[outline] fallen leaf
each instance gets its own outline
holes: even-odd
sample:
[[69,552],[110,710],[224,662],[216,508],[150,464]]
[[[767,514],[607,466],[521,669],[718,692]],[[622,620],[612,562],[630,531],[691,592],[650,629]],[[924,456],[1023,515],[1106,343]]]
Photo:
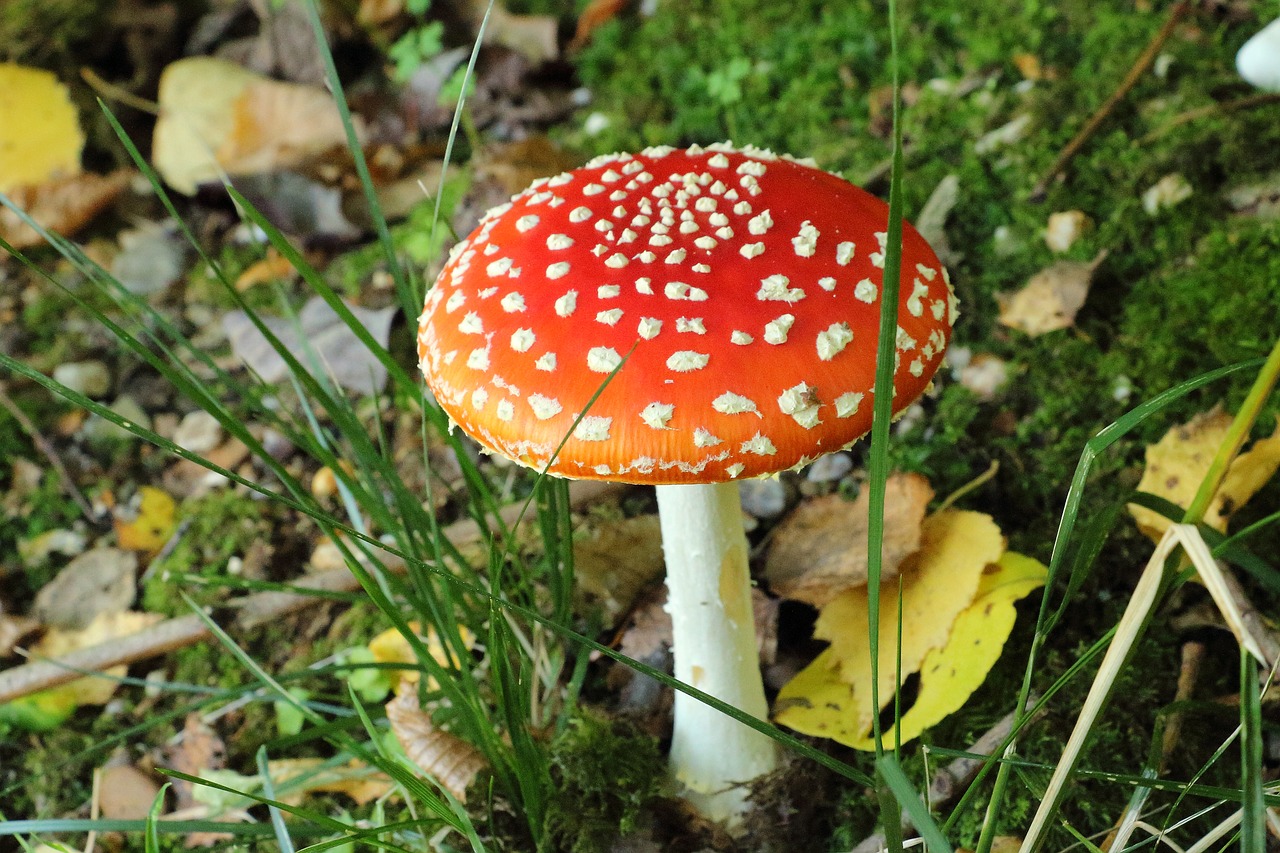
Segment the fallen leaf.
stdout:
[[[869,489],[865,488],[852,503],[837,495],[831,495],[804,502],[776,528],[765,566],[764,575],[773,593],[783,598],[802,601],[821,607],[846,589],[865,585],[867,577],[867,533],[869,513]],[[882,577],[895,577],[903,560],[920,548],[922,519],[933,491],[924,477],[916,474],[894,474],[886,482],[883,562]]]
[[473,746],[435,725],[428,714],[420,708],[415,691],[407,690],[385,705],[388,720],[394,733],[409,759],[459,801],[465,803],[467,789],[480,771],[488,766],[484,756]]
[[280,255],[274,248],[269,248],[266,257],[252,264],[241,273],[237,278],[234,286],[237,291],[243,292],[257,285],[277,281],[290,282],[297,276],[297,270],[290,260]]
[[[104,677],[90,676],[0,704],[0,722],[33,731],[46,731],[57,727],[81,705],[105,705],[119,686],[119,679],[127,673],[127,666],[121,665],[104,671]],[[162,620],[161,615],[128,611],[100,614],[85,628],[78,630],[50,629],[31,650],[32,656],[39,659],[57,660],[73,652],[133,634]]]
[[[387,379],[386,368],[322,298],[316,295],[306,303],[294,320],[264,317],[263,322],[279,339],[286,349],[315,375],[330,378],[340,387],[359,394],[371,394],[381,390]],[[270,383],[282,381],[289,376],[289,365],[243,311],[232,311],[223,317],[223,327],[235,354],[264,381]],[[350,309],[355,318],[380,346],[385,347],[389,339],[391,322],[396,310],[392,307],[374,310],[351,305]]]
[[67,89],[51,72],[10,63],[0,63],[0,114],[5,118],[0,124],[0,192],[10,194],[19,186],[43,184],[52,179],[73,177],[81,171],[80,158],[85,139]]
[[949,242],[945,229],[946,221],[958,201],[960,185],[959,176],[953,173],[944,177],[935,188],[925,203],[915,221],[917,231],[929,244],[944,264],[954,265],[963,259],[963,255],[954,251]]
[[[225,744],[209,725],[202,720],[200,714],[192,713],[185,718],[183,731],[175,743],[171,743],[165,750],[167,766],[190,776],[199,777],[203,772],[223,768],[227,752]],[[174,776],[172,783],[177,801],[175,805],[179,811],[195,804],[191,782]]]
[[[1185,424],[1172,428],[1156,443],[1145,449],[1146,468],[1137,490],[1160,496],[1185,509],[1190,505],[1233,421],[1233,416],[1217,407],[1209,412],[1198,414]],[[1205,513],[1204,521],[1216,529],[1225,532],[1229,517],[1252,497],[1280,468],[1280,422],[1272,436],[1259,440],[1233,460],[1221,485]],[[1163,515],[1144,507],[1130,505],[1129,509],[1140,531],[1158,543],[1171,524]]]
[[[393,663],[402,664],[407,667],[400,671],[397,681],[402,684],[416,685],[421,674],[418,668],[419,661],[412,646],[399,630],[393,628],[382,632],[367,644],[375,662],[384,664]],[[429,626],[425,635],[421,634],[421,625],[415,621],[408,624],[424,644],[432,659],[442,667],[456,669],[461,666],[461,662],[455,659],[451,661],[444,644],[434,626]],[[471,650],[475,644],[475,635],[465,626],[459,624],[458,629],[460,637],[466,649]],[[429,677],[427,684],[429,691],[437,688],[436,681]]]
[[332,96],[324,88],[275,81],[230,62],[209,57],[193,57],[176,60],[164,69],[159,82],[160,117],[153,133],[152,160],[158,172],[175,190],[192,195],[200,184],[218,181],[222,175],[250,174],[294,167],[333,147],[346,144],[346,133]]
[[1060,261],[1034,275],[1023,288],[1012,294],[997,294],[1000,310],[998,323],[1020,330],[1033,337],[1071,327],[1088,294],[1093,274],[1107,254],[1104,250],[1090,262]]
[[[927,653],[945,645],[958,614],[973,602],[985,566],[998,560],[1005,546],[1002,534],[990,516],[970,511],[946,510],[928,517],[923,524],[921,548],[903,564],[901,575],[902,649],[898,649],[899,586],[891,581],[881,587],[880,604],[878,691],[882,708],[893,699],[898,654],[903,678],[918,671]],[[869,731],[874,713],[869,699],[871,663],[868,636],[868,590],[860,588],[846,590],[822,608],[815,626],[815,636],[832,642],[826,654],[834,669],[857,690],[859,714],[851,723],[857,731]]]
[[579,15],[575,28],[575,33],[569,47],[571,53],[579,51],[589,43],[595,31],[610,21],[618,17],[628,5],[629,0],[591,0]]
[[[1007,551],[994,563],[985,567],[972,603],[956,616],[945,644],[926,653],[921,662],[919,690],[915,700],[902,715],[899,727],[889,726],[883,733],[885,742],[908,742],[961,707],[982,682],[1000,655],[1016,618],[1015,602],[1044,584],[1048,570],[1035,559]],[[775,720],[804,734],[823,736],[860,750],[873,750],[870,700],[869,673],[847,665],[829,648],[779,691]],[[913,628],[904,617],[903,637]],[[892,694],[882,697],[882,708],[892,700]],[[891,673],[893,666],[892,649],[887,657]]]
[[[278,800],[289,805],[298,805],[307,794],[325,792],[346,794],[360,806],[392,791],[393,783],[387,776],[354,759],[343,766],[325,767],[326,761],[320,758],[274,759],[266,764]],[[257,803],[243,794],[261,790],[263,780],[261,775],[247,775],[228,770],[206,770],[197,775],[202,779],[217,783],[233,790],[227,791],[205,785],[196,785],[193,791],[194,801],[222,811],[242,809]]]
[[146,820],[161,786],[150,775],[130,764],[110,765],[102,769],[99,787],[99,807],[103,818],[125,820]]
[[170,495],[161,489],[148,486],[140,486],[134,499],[126,506],[116,506],[113,515],[113,522],[117,536],[117,543],[120,548],[131,551],[137,551],[148,557],[153,556],[161,550],[177,527],[176,503]]
[[535,65],[555,59],[559,54],[557,21],[553,16],[517,14],[507,11],[502,3],[490,3],[486,0],[467,0],[459,6],[471,20],[473,27],[478,31],[481,23],[487,17],[483,38],[484,44],[497,44],[515,51]]
[[[127,187],[134,173],[130,170],[121,169],[104,176],[88,173],[54,179],[35,185],[26,185],[15,188],[8,193],[14,204],[45,229],[66,236],[72,236],[108,207]],[[29,248],[43,243],[43,238],[10,209],[4,206],[0,211],[0,237],[19,249]]]
[[641,590],[662,575],[665,565],[661,544],[660,524],[656,516],[647,515],[590,524],[586,530],[574,537],[573,545],[576,592],[587,606],[594,606],[603,610],[604,624],[615,624],[619,616],[628,610]]
[[31,613],[42,622],[60,629],[74,630],[87,629],[99,616],[117,614],[127,610],[136,597],[136,579],[137,557],[119,548],[101,546],[81,554],[62,568],[52,581],[38,591]]

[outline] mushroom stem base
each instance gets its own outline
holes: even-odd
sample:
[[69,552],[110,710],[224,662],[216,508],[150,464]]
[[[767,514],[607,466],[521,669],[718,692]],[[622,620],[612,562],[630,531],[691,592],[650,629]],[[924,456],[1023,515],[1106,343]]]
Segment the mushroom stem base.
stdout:
[[[657,486],[664,550],[667,566],[668,608],[673,624],[674,677],[758,718],[766,720],[768,711],[761,677],[752,606],[747,547],[737,483]],[[777,767],[777,746],[771,739],[684,693],[676,693],[670,765],[674,777],[685,787],[685,797],[708,818],[733,824],[746,811],[747,783]]]

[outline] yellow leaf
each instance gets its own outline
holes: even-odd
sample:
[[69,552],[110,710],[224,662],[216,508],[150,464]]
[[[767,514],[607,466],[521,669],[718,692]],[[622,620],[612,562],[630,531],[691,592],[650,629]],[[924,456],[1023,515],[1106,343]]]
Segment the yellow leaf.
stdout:
[[[40,658],[57,659],[72,652],[133,634],[159,622],[163,617],[158,614],[125,611],[99,614],[86,628],[78,630],[50,629],[33,649],[34,655]],[[111,697],[120,684],[113,678],[85,677],[52,689],[73,705],[104,705]],[[127,667],[122,665],[106,670],[103,674],[117,678],[126,675]]]
[[[1233,417],[1218,407],[1209,412],[1196,415],[1188,423],[1172,428],[1155,444],[1148,447],[1145,454],[1146,468],[1137,489],[1166,499],[1185,509],[1194,497],[1231,425]],[[1229,466],[1226,477],[1206,512],[1204,521],[1219,531],[1225,531],[1228,518],[1257,492],[1280,468],[1280,424],[1272,436],[1258,441],[1249,450],[1237,456]],[[1163,515],[1136,505],[1130,505],[1130,511],[1142,533],[1158,543],[1170,523]]]
[[[901,672],[904,677],[918,670],[927,652],[945,644],[956,616],[974,599],[984,567],[998,559],[1004,548],[1004,538],[990,516],[969,511],[948,510],[926,517],[921,530],[922,548],[903,563]],[[831,642],[830,652],[839,663],[840,677],[868,695],[861,701],[859,727],[869,729],[874,712],[870,700],[871,661],[868,634],[868,590],[860,588],[842,592],[821,609],[814,635]],[[890,701],[894,692],[898,637],[898,589],[895,583],[881,587],[880,610],[878,690],[882,708]]]
[[139,551],[149,555],[157,554],[168,541],[176,526],[176,504],[173,498],[163,490],[148,486],[141,486],[138,490],[136,513],[132,518],[117,516],[114,522],[119,548],[126,550]]
[[200,184],[218,181],[222,174],[250,174],[294,166],[335,145],[345,144],[345,131],[331,95],[322,88],[275,81],[230,62],[210,57],[188,57],[169,64],[161,75],[158,97],[161,113],[153,135],[153,164],[165,180],[178,191],[192,195]]
[[85,139],[67,89],[50,72],[9,63],[0,63],[0,116],[5,117],[0,123],[0,191],[9,194],[15,187],[41,184],[55,177],[67,177],[80,173],[80,158]]
[[[417,664],[418,660],[408,640],[396,629],[392,628],[380,633],[369,642],[368,647],[377,663],[398,663],[412,666]],[[409,623],[413,631],[423,640],[432,659],[441,666],[457,668],[461,664],[455,660],[451,664],[443,643],[434,627],[429,627],[425,635],[421,635],[421,626],[417,621]],[[395,681],[416,685],[420,674],[417,669],[405,669]],[[458,630],[466,648],[471,649],[475,642],[475,636],[467,627],[459,625]],[[429,679],[428,689],[435,689],[437,685]]]
[[[901,718],[900,739],[906,743],[959,708],[982,682],[998,659],[1015,621],[1015,602],[1044,584],[1048,569],[1034,559],[1008,551],[983,574],[974,602],[955,619],[946,646],[927,652],[920,670],[920,686],[916,700]],[[779,692],[777,721],[805,734],[830,738],[859,750],[874,750],[868,707],[859,707],[859,691],[846,681],[839,662],[829,648]],[[893,743],[893,727],[884,732],[885,743]]]

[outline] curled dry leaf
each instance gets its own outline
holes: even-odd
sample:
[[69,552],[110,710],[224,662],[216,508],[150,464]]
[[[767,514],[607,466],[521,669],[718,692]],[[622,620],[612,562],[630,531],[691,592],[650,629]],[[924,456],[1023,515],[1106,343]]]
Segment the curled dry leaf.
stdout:
[[[870,491],[864,488],[855,501],[850,502],[835,494],[805,502],[778,526],[766,561],[764,573],[772,591],[780,597],[797,600],[821,607],[845,590],[866,585],[867,576],[867,545]],[[883,577],[894,577],[904,559],[920,547],[922,521],[933,491],[925,478],[917,474],[895,474],[886,482],[883,565]]]
[[117,506],[113,511],[113,521],[117,536],[117,542],[120,548],[131,551],[137,551],[149,557],[159,552],[167,542],[177,526],[177,505],[173,498],[163,490],[148,486],[142,486],[133,500],[124,506]]
[[1020,330],[1033,337],[1072,326],[1078,312],[1085,302],[1094,273],[1107,254],[1103,250],[1091,262],[1060,261],[1034,275],[1022,289],[1012,294],[1001,294],[997,296],[1000,307],[999,323]]
[[420,708],[414,690],[406,690],[385,705],[388,720],[394,733],[409,759],[457,799],[465,804],[467,789],[479,772],[487,766],[486,760],[476,748],[450,733],[436,727],[429,715]]
[[[1137,489],[1164,498],[1185,509],[1194,497],[1233,421],[1233,417],[1218,406],[1209,412],[1198,414],[1185,424],[1172,428],[1155,444],[1148,447],[1145,454],[1146,468]],[[1204,521],[1219,531],[1225,531],[1229,517],[1252,497],[1280,468],[1280,422],[1271,436],[1259,440],[1233,460],[1221,485],[1205,513]],[[1131,504],[1130,511],[1141,532],[1158,543],[1169,527],[1169,520],[1155,511]]]

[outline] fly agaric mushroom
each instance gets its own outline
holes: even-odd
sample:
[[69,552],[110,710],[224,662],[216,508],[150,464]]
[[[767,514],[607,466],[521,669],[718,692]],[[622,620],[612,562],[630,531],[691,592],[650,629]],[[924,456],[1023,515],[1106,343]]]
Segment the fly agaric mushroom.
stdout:
[[[484,216],[479,227],[455,248],[426,300],[418,341],[421,366],[437,401],[455,423],[489,450],[536,469],[572,478],[605,479],[657,485],[677,678],[762,720],[767,714],[753,624],[748,557],[736,481],[795,468],[852,443],[870,429],[888,209],[879,199],[810,164],[756,149],[719,144],[682,150],[663,147],[601,157],[576,170],[540,181]],[[735,820],[745,809],[746,783],[777,766],[773,741],[689,696],[676,694],[671,769],[692,803],[710,818]],[[948,343],[957,306],[944,269],[923,238],[908,225],[904,229],[893,409],[900,412],[926,389]]]

